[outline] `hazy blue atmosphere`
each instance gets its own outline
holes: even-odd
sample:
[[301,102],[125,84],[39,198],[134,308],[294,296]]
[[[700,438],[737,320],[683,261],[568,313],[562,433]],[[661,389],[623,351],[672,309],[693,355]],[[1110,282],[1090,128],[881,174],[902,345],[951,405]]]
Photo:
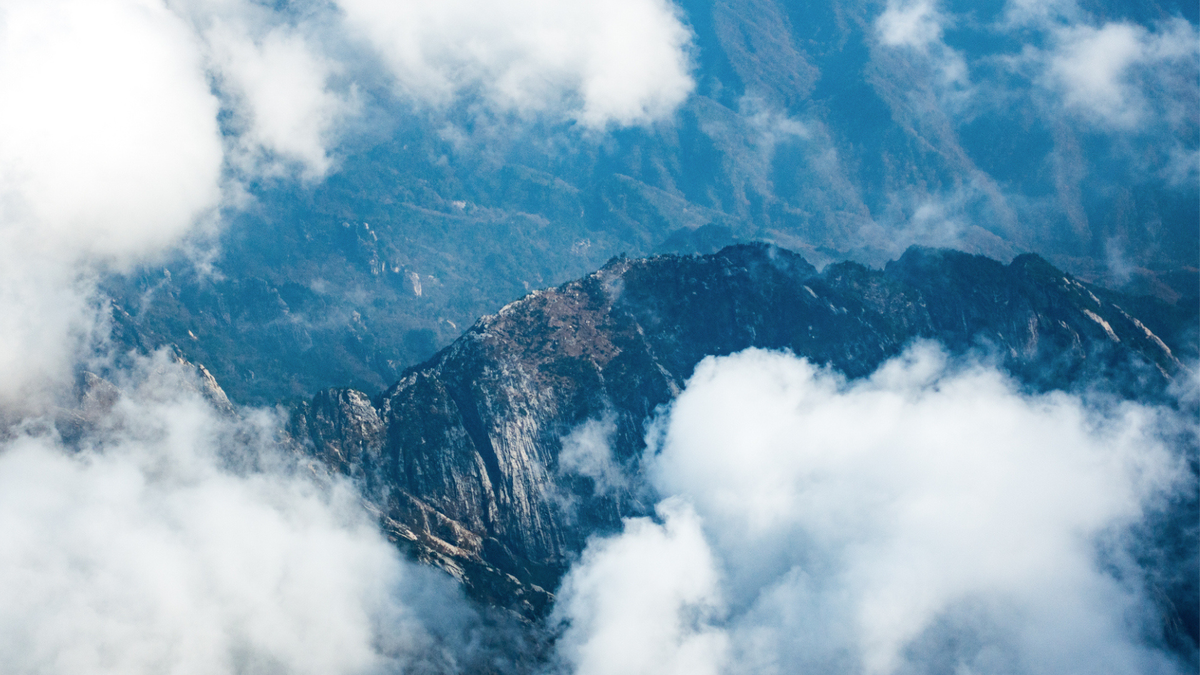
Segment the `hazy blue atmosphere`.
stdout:
[[1193,2],[808,0],[0,0],[0,533],[0,663],[13,673],[323,673],[830,674],[1192,673],[1200,664],[1200,9]]

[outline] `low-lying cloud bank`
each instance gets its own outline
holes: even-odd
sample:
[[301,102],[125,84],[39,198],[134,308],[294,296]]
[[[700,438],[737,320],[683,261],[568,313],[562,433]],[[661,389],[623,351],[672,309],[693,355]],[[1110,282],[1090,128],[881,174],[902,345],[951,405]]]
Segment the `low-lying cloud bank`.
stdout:
[[[919,344],[865,379],[852,382],[789,354],[756,350],[704,361],[674,405],[651,426],[646,476],[663,499],[654,518],[629,519],[622,535],[593,541],[562,583],[552,621],[562,622],[553,667],[581,675],[962,672],[979,673],[1183,673],[1158,638],[1161,619],[1130,552],[1128,530],[1190,483],[1183,460],[1165,439],[1183,430],[1171,411],[1131,403],[1091,402],[1061,392],[1031,396],[991,366],[951,361],[935,344]],[[210,402],[192,370],[161,353],[137,362],[115,389],[92,380],[81,410],[25,420],[0,443],[0,580],[0,660],[16,673],[232,673],[529,672],[541,653],[518,629],[480,617],[446,575],[402,561],[350,484],[278,449],[278,423],[269,412],[233,414]],[[603,445],[603,428],[576,442]]]
[[488,637],[504,638],[504,626],[482,620],[447,575],[403,561],[366,510],[355,487],[278,450],[274,417],[264,411],[239,419],[221,412],[202,396],[200,384],[190,369],[162,355],[141,361],[124,384],[124,395],[102,384],[92,391],[81,417],[84,431],[65,444],[49,420],[29,420],[0,443],[0,581],[0,661],[10,673],[292,673],[467,672],[482,659],[503,665],[502,649],[489,650]]
[[1099,406],[1062,392],[1031,396],[991,366],[953,363],[936,345],[920,343],[864,380],[851,382],[789,354],[754,350],[702,362],[687,387],[653,431],[645,466],[662,496],[657,519],[628,519],[622,536],[593,541],[563,585],[555,615],[566,625],[561,656],[580,675],[615,673],[1057,673],[1175,673],[1180,667],[1153,637],[1162,629],[1137,567],[1125,554],[1127,531],[1187,482],[1182,460],[1163,439],[1180,429],[1168,411],[1129,403]]

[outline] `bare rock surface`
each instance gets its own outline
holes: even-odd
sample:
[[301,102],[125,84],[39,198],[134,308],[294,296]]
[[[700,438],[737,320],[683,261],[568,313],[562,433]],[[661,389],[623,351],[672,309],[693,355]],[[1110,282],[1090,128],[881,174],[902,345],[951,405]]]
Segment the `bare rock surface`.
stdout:
[[[592,535],[616,531],[623,517],[648,514],[654,499],[637,479],[647,420],[675,397],[701,359],[754,347],[789,350],[852,377],[865,376],[917,338],[937,339],[953,353],[974,352],[995,361],[1032,390],[1104,386],[1120,396],[1160,397],[1195,351],[1194,310],[1112,293],[1081,282],[1034,255],[1019,256],[1009,264],[953,251],[914,248],[881,271],[846,262],[818,271],[797,254],[768,245],[740,245],[709,255],[614,259],[597,272],[554,289],[535,292],[478,321],[462,337],[373,398],[350,389],[330,389],[294,409],[290,432],[333,468],[360,480],[390,537],[417,557],[457,576],[474,597],[533,618],[546,611],[561,575]],[[601,424],[601,460],[629,479],[602,486],[596,474],[559,462],[565,439],[586,423]]]

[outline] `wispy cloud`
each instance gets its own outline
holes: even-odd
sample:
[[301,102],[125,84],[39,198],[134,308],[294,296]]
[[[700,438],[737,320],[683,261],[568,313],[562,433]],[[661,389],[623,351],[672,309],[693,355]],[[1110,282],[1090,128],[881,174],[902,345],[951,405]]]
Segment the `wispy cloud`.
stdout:
[[560,474],[582,476],[593,479],[595,494],[605,495],[628,486],[629,480],[624,467],[614,458],[611,446],[613,437],[617,430],[615,414],[609,413],[598,419],[590,419],[576,428],[563,439],[562,448],[558,456],[558,466]]
[[0,444],[0,522],[7,540],[0,553],[0,661],[13,673],[360,673],[422,668],[421,672],[453,672],[468,666],[481,645],[471,645],[472,613],[449,577],[403,562],[362,505],[356,487],[340,479],[318,480],[301,459],[280,453],[273,438],[278,422],[264,412],[238,420],[216,410],[200,393],[201,386],[188,370],[159,353],[123,377],[125,393],[103,402],[75,452],[65,452],[52,426],[28,424]]
[[[942,218],[940,211],[925,213],[963,232],[971,232],[978,241],[953,237],[953,245],[1000,256],[1006,246],[1080,258],[1107,245],[1111,227],[1088,219],[1112,222],[1117,197],[1132,184],[1161,196],[1167,205],[1194,190],[1200,164],[1195,132],[1200,122],[1200,35],[1196,26],[1180,16],[1138,23],[1131,19],[1106,19],[1069,0],[1045,3],[1011,0],[992,10],[963,11],[945,3],[891,0],[875,18],[869,79],[896,119],[927,156],[898,170],[882,201],[871,203],[878,225],[893,241],[919,243],[930,228],[921,227],[915,209],[912,220],[892,217],[892,204],[987,202],[985,207]],[[1135,232],[1122,240],[1123,255],[1143,265],[1162,251],[1150,236],[1137,231],[1144,223],[1124,222],[1119,227]],[[1158,204],[1138,198],[1138,217],[1127,211],[1116,219],[1164,219]],[[976,195],[964,200],[949,195]]]
[[913,2],[890,0],[884,11],[875,21],[875,36],[881,45],[889,49],[909,51],[908,57],[919,56],[923,67],[927,68],[934,76],[929,84],[933,86],[944,107],[962,106],[960,99],[969,96],[969,72],[967,62],[961,52],[948,46],[944,39],[945,28],[953,23],[953,18],[938,10],[935,0],[917,0]]
[[194,35],[178,17],[157,3],[121,0],[28,2],[17,0],[0,7],[0,293],[3,328],[0,335],[0,402],[25,401],[33,389],[65,378],[74,344],[96,324],[95,315],[87,309],[91,274],[102,268],[123,268],[174,245],[215,210],[220,201],[223,152],[217,117],[219,102],[210,90]]
[[230,125],[231,161],[243,175],[288,175],[293,170],[308,179],[321,178],[331,167],[331,151],[340,138],[339,125],[357,112],[359,105],[353,86],[344,86],[341,92],[330,85],[343,66],[313,46],[313,40],[300,30],[284,26],[233,24],[217,16],[203,32],[210,64],[233,117]]

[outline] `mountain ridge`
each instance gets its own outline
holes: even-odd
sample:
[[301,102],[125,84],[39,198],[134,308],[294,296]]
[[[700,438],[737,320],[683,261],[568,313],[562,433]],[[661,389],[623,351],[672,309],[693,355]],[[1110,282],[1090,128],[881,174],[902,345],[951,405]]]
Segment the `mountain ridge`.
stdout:
[[1143,321],[1121,307],[1128,298],[1080,282],[1034,254],[1019,256],[1009,264],[950,250],[913,248],[881,271],[845,262],[817,270],[799,255],[769,244],[732,245],[712,255],[613,258],[595,273],[552,289],[537,291],[481,319],[452,344],[374,397],[351,389],[331,389],[293,407],[288,429],[294,440],[334,469],[359,479],[390,537],[414,556],[450,572],[479,600],[534,618],[546,611],[558,581],[589,536],[617,531],[623,517],[650,514],[653,500],[633,479],[612,490],[598,490],[597,478],[565,470],[559,461],[564,439],[587,422],[605,420],[613,465],[626,476],[636,476],[647,422],[679,393],[699,360],[752,347],[788,350],[854,378],[865,376],[916,339],[936,339],[954,356],[981,352],[1032,391],[1105,386],[1121,397],[1165,400],[1167,390],[1195,348],[1185,344],[1187,319]]

